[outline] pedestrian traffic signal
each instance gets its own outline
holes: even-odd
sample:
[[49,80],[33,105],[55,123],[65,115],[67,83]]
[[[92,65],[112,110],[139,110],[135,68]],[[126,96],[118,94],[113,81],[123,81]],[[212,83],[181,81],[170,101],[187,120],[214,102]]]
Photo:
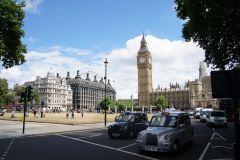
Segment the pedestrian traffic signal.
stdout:
[[33,99],[33,88],[30,86],[28,86],[28,94],[27,92],[28,97],[28,101],[32,101]]

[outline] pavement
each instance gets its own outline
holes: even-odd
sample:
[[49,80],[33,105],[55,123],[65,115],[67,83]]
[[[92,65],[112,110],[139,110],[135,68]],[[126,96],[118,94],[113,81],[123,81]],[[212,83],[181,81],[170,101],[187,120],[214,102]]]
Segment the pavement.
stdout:
[[[27,122],[25,124],[25,132],[23,135],[23,123],[19,121],[14,121],[0,120],[0,139],[13,138],[25,136],[37,135],[42,134],[48,134],[57,133],[74,131],[85,130],[94,130],[107,128],[104,125],[104,123],[83,124],[75,125],[69,125],[57,124],[47,123]],[[107,123],[107,127],[109,124],[111,123]]]

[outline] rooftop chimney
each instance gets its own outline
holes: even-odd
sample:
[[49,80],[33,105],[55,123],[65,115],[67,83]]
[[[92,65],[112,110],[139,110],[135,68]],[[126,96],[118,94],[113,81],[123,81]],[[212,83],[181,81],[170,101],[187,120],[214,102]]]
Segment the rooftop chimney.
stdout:
[[87,73],[86,80],[89,80],[90,82],[89,73]]
[[70,72],[67,72],[67,78],[66,76],[67,81],[69,79],[71,79],[70,76]]
[[110,85],[111,87],[110,80],[111,79],[108,79],[108,85]]
[[103,77],[101,77],[100,83],[104,84],[102,83],[105,83],[103,81]]
[[98,82],[97,79],[97,75],[94,75],[94,82]]
[[81,78],[79,74],[79,70],[77,70],[77,74],[75,78],[76,79],[77,79]]

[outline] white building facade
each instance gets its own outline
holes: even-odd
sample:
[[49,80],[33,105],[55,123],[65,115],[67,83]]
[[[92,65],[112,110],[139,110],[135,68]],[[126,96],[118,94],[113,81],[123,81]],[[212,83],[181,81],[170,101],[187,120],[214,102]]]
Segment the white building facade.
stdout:
[[61,78],[58,73],[56,77],[54,74],[55,73],[48,72],[46,77],[41,78],[43,77],[37,76],[37,77],[35,81],[34,86],[35,87],[38,89],[40,98],[40,103],[49,110],[56,111],[66,111],[69,107],[69,110],[72,106],[72,93],[70,85],[67,85],[67,82],[65,78]]

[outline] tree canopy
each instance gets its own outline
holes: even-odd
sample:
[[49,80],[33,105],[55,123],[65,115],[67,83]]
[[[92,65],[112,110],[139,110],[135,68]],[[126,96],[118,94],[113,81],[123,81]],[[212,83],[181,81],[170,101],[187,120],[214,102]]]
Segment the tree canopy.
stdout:
[[156,101],[155,102],[156,107],[157,105],[157,109],[162,111],[163,110],[168,106],[168,103],[166,99],[162,94],[161,97],[160,95]]
[[104,99],[101,101],[100,101],[99,105],[102,110],[106,110],[104,109],[108,110],[108,106],[109,107],[111,103],[111,99],[110,101],[107,97],[106,99]]
[[9,68],[15,65],[23,64],[26,60],[24,55],[27,51],[26,46],[21,42],[21,38],[24,36],[24,32],[22,28],[23,24],[23,19],[25,15],[23,9],[24,3],[17,4],[17,2],[13,0],[1,0],[0,3],[0,63],[2,60],[2,66],[6,68]]
[[1,79],[0,77],[0,107],[2,107],[9,104],[13,101],[13,97],[11,92],[8,88],[8,84],[6,79]]
[[207,65],[212,64],[214,68],[218,68],[222,70],[235,68],[234,67],[240,63],[240,0],[175,0],[176,5],[175,8],[177,12],[177,16],[181,19],[185,21],[185,23],[183,26],[182,34],[186,41],[191,41],[198,42],[199,46],[205,50],[205,61]]

